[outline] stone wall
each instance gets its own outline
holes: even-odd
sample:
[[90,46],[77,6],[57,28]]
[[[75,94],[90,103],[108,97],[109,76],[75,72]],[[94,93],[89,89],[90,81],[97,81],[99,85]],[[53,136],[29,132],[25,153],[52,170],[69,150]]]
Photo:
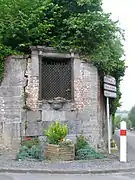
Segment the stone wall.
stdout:
[[[1,101],[0,106],[0,118],[1,124],[0,129],[2,144],[6,145],[12,149],[14,140],[17,139],[20,143],[20,137],[25,136],[43,136],[43,130],[49,126],[53,121],[58,120],[62,122],[67,124],[69,128],[69,138],[75,139],[76,135],[82,133],[89,138],[89,141],[93,147],[97,147],[97,145],[102,137],[103,133],[103,129],[104,109],[104,102],[99,102],[100,89],[97,69],[90,63],[87,63],[81,60],[77,55],[65,54],[53,52],[49,49],[47,50],[41,47],[32,49],[32,53],[31,58],[17,57],[11,57],[7,59],[6,66],[6,71],[3,83],[0,87],[0,97]],[[40,77],[39,68],[39,55],[45,56],[62,57],[69,57],[73,59],[73,88],[74,100],[63,105],[62,109],[56,111],[47,103],[39,98],[39,81]]]
[[23,89],[25,80],[24,77],[24,72],[26,68],[26,60],[25,58],[20,56],[21,57],[9,57],[5,62],[6,65],[4,79],[0,87],[0,148],[16,149],[18,146],[20,142],[20,135],[21,137],[20,131],[21,119],[21,115],[23,104]]

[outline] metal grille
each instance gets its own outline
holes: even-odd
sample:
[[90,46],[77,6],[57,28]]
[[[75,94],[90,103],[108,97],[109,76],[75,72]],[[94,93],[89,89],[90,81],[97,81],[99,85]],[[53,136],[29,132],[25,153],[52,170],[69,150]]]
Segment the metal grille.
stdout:
[[62,60],[64,59],[60,60],[47,58],[43,58],[42,61],[42,70],[41,68],[42,74],[42,88],[41,92],[42,96],[42,99],[49,100],[58,97],[62,97],[68,100],[72,99],[71,98],[71,61],[70,59]]

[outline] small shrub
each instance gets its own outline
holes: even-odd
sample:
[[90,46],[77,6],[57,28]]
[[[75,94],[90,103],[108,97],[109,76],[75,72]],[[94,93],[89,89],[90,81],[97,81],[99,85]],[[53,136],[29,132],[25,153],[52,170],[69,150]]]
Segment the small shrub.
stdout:
[[78,160],[86,160],[97,159],[101,159],[105,157],[101,154],[97,152],[91,147],[90,146],[88,143],[87,139],[82,135],[78,136],[77,135],[77,139],[75,147],[75,155],[76,155],[75,159]]
[[23,160],[29,157],[28,148],[29,147],[23,146],[22,145],[18,154],[18,158],[19,160]]
[[[115,141],[112,139],[110,141],[111,148],[115,148],[117,146]],[[108,149],[108,143],[107,141],[106,146]]]
[[92,147],[88,146],[84,146],[86,147],[79,149],[76,153],[76,160],[88,160],[97,159],[101,159],[105,157],[101,154],[95,151]]
[[42,149],[39,141],[38,138],[31,138],[27,137],[26,139],[22,141],[20,150],[18,154],[18,158],[19,160],[32,159],[44,160],[45,158],[45,154],[43,157],[42,153]]
[[87,139],[82,135],[78,136],[77,137],[77,138],[75,146],[75,150],[78,151],[78,150],[83,148],[88,145]]
[[21,143],[22,146],[25,146],[29,148],[32,148],[32,146],[35,146],[33,145],[38,146],[40,145],[40,142],[38,138],[34,138],[26,137]]
[[44,133],[46,137],[47,135],[47,139],[49,144],[53,144],[60,145],[61,143],[67,135],[68,131],[67,125],[63,124],[65,125],[58,123],[60,122],[55,121],[57,122],[54,122],[54,123],[50,125],[48,130],[44,130]]

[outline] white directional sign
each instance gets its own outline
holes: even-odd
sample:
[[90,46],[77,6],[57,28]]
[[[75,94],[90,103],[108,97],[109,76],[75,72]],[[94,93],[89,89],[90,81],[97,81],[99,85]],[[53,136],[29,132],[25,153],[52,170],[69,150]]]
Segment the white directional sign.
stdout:
[[112,98],[116,98],[117,97],[116,90],[117,90],[116,87],[116,79],[114,77],[107,75],[108,76],[104,76],[104,96],[107,97]]
[[104,89],[110,91],[116,92],[116,86],[115,86],[108,84],[104,83]]
[[106,102],[106,106],[107,118],[108,134],[108,151],[110,155],[111,153],[111,142],[110,144],[111,138],[111,134],[110,119],[110,109],[109,111],[110,107],[108,106],[110,106],[109,102],[109,98],[116,98],[117,96],[116,89],[117,91],[116,86],[116,79],[114,77],[107,75],[108,76],[104,76],[104,96],[105,96],[107,101]]
[[114,77],[107,75],[108,76],[104,76],[104,82],[109,84],[116,85],[116,79]]
[[116,98],[117,96],[118,95],[114,92],[106,91],[104,91],[104,96],[112,98]]

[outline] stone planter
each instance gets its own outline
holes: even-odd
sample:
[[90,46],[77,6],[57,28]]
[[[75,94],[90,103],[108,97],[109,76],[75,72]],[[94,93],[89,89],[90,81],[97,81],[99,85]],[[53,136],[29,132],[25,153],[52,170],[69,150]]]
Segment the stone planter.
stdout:
[[74,160],[75,156],[75,149],[74,145],[62,146],[50,144],[47,144],[46,151],[46,156],[47,160],[56,161],[70,161]]

